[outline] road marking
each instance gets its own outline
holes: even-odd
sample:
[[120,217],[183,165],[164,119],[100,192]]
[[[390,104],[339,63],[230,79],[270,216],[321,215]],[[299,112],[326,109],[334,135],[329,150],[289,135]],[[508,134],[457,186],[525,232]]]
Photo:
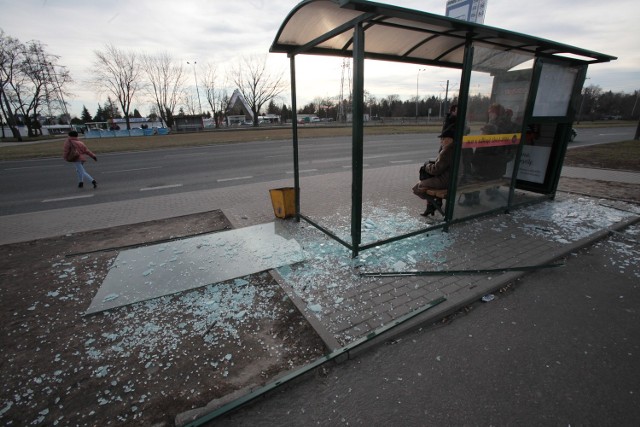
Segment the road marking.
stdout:
[[101,172],[104,174],[118,173],[135,171],[150,170],[154,169],[158,169],[163,168],[160,166],[156,166],[158,167],[137,168],[136,169],[120,170],[109,171]]
[[400,161],[391,161],[389,162],[393,164],[406,163],[410,163],[415,161],[413,160],[404,160]]
[[[299,170],[299,173],[314,172],[318,171],[318,169],[309,169],[305,170]],[[287,174],[294,174],[294,171],[286,171]]]
[[[352,165],[343,165],[342,168],[349,169],[353,168],[352,167]],[[369,167],[371,165],[367,164],[364,164],[361,166],[365,167]]]
[[168,185],[153,187],[149,187],[141,188],[140,191],[148,191],[165,189],[172,188],[182,187],[182,184],[174,184],[172,185]]
[[[204,154],[203,151],[196,151],[187,153],[184,152],[176,154],[164,155],[163,158],[173,158],[186,157],[201,156]],[[197,149],[202,147],[181,147],[181,149],[185,150],[190,149]]]
[[237,177],[221,179],[215,180],[218,182],[224,182],[228,181],[241,180],[251,179],[254,177],[252,176],[243,176],[241,177]]
[[62,166],[62,164],[55,164],[57,165],[53,165],[33,166],[27,166],[19,167],[7,168],[3,169],[4,171],[17,170],[31,169],[38,168],[36,169],[53,168],[58,168]]
[[42,203],[46,203],[53,202],[62,201],[73,200],[77,199],[90,198],[94,196],[95,195],[91,194],[87,195],[75,196],[59,198],[51,199],[46,199],[42,201]]

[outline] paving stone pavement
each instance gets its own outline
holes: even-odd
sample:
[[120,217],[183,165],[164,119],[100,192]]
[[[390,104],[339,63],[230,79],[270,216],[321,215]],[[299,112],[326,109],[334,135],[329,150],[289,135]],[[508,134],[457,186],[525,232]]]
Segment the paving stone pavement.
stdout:
[[[343,260],[328,257],[311,269],[321,276],[325,274],[316,284],[311,273],[295,274],[283,274],[279,281],[330,347],[335,350],[352,342],[443,296],[447,300],[399,328],[404,329],[443,317],[500,289],[537,267],[546,268],[559,268],[563,258],[615,230],[622,229],[639,220],[640,207],[633,207],[635,213],[626,211],[627,206],[613,207],[603,206],[589,199],[559,194],[556,201],[544,202],[539,209],[547,209],[555,203],[575,204],[579,210],[584,203],[588,213],[565,225],[569,230],[558,229],[544,219],[530,218],[524,213],[486,217],[452,227],[447,234],[439,229],[414,238],[417,247],[429,248],[429,241],[446,239],[450,244],[435,248],[436,255],[419,260],[413,265],[406,266],[406,271],[427,272],[425,276],[377,277],[360,277],[353,271],[359,268],[367,269],[366,263],[355,262],[350,266]],[[503,270],[507,271],[467,274],[467,270]],[[609,210],[610,218],[602,219],[599,209]],[[321,267],[322,263],[333,265],[343,263],[335,268]],[[394,252],[406,254],[407,249],[400,247]],[[600,216],[597,222],[590,215]]]
[[[593,207],[596,218],[582,217],[570,226],[582,231],[576,238],[557,238],[561,233],[552,217],[532,218],[526,216],[527,208],[505,215],[491,216],[452,226],[448,233],[437,230],[388,246],[389,252],[370,255],[364,250],[356,260],[349,257],[351,253],[304,222],[286,221],[287,226],[300,234],[303,247],[331,248],[326,258],[316,255],[322,265],[333,265],[327,271],[317,268],[312,272],[280,270],[273,274],[330,349],[335,350],[441,297],[447,300],[400,327],[413,328],[418,323],[441,318],[524,275],[527,271],[511,271],[493,274],[448,274],[402,277],[361,277],[359,273],[377,268],[388,271],[399,266],[409,271],[500,269],[533,265],[542,266],[553,263],[615,230],[621,229],[640,220],[640,206]],[[275,221],[268,189],[292,186],[292,179],[184,193],[0,217],[0,245],[220,209],[236,228]],[[364,203],[370,211],[380,210],[395,215],[414,217],[416,221],[427,221],[417,215],[424,207],[423,202],[410,193],[417,165],[405,165],[365,170]],[[328,217],[348,218],[350,199],[350,171],[315,177],[301,177],[302,212],[322,221]],[[542,203],[548,205],[567,203],[594,203],[576,196],[559,193],[555,200]],[[640,174],[607,171],[607,179],[635,183]],[[602,172],[571,167],[571,177],[602,179]],[[383,262],[399,254],[406,255],[413,262],[399,261],[390,266]],[[611,218],[603,221],[598,209],[608,209]],[[379,264],[367,262],[378,256]]]

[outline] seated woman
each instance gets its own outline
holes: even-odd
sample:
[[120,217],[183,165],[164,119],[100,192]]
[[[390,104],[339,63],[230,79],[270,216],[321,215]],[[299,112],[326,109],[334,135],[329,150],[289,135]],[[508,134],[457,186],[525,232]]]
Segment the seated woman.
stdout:
[[[506,173],[507,164],[515,154],[516,145],[510,145],[508,146],[489,146],[475,149],[470,162],[473,178],[484,181],[498,179]],[[488,112],[488,122],[480,129],[483,135],[509,134],[514,132],[519,126],[511,121],[513,113],[511,110],[507,110],[500,104],[495,103],[490,105]],[[464,193],[464,199],[458,202],[463,206],[471,206],[480,204],[480,192]]]
[[[437,158],[435,162],[431,162],[426,165],[426,171],[431,175],[424,180],[420,180],[412,189],[413,193],[419,197],[427,201],[427,206],[425,211],[420,215],[425,216],[434,215],[436,210],[436,206],[430,203],[426,193],[427,189],[444,189],[448,188],[451,174],[451,168],[453,161],[454,151],[453,138],[444,136],[441,140],[441,147]],[[437,206],[442,207],[442,199],[436,199]]]

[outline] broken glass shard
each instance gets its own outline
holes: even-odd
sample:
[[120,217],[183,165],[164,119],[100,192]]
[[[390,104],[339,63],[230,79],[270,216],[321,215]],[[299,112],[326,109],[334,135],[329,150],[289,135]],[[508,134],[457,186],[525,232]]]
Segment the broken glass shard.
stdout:
[[93,299],[85,314],[91,314],[121,306],[176,293],[245,276],[259,272],[304,261],[304,251],[282,223],[269,223],[249,227],[190,238],[123,251],[117,257],[105,280]]

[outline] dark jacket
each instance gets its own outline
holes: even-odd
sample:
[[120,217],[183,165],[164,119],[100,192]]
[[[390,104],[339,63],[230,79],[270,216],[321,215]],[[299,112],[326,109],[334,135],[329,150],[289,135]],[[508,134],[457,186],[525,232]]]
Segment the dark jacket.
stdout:
[[450,113],[448,113],[445,118],[440,136],[438,137],[443,138],[453,138],[455,131],[455,125],[457,116]]
[[426,167],[427,172],[433,176],[420,182],[420,187],[425,187],[441,189],[448,188],[449,182],[450,180],[454,154],[454,145],[451,139],[446,139],[443,144],[437,158],[434,163],[429,163]]

